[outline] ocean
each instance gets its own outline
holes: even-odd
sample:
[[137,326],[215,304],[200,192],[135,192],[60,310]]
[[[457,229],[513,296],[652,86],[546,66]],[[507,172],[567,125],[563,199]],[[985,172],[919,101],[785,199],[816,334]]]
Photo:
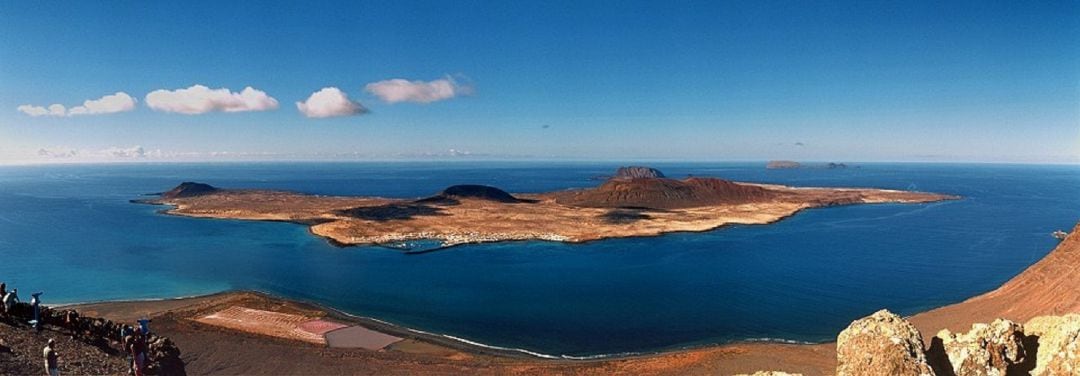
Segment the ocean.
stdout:
[[129,203],[149,193],[165,191],[183,181],[199,181],[226,188],[278,189],[330,195],[427,196],[453,184],[488,184],[513,192],[539,192],[597,185],[597,176],[610,175],[619,164],[610,163],[458,162],[144,164],[0,166],[0,280],[20,289],[22,298],[40,290],[45,304],[190,296],[234,289],[249,289],[322,304],[345,312],[483,344],[558,356],[590,356],[647,352],[734,341],[755,340],[809,342],[830,341],[853,320],[883,308],[907,315],[959,301],[995,288],[1049,252],[1057,243],[1050,232],[1071,229],[1080,218],[1080,166],[955,164],[857,164],[845,169],[766,170],[763,163],[650,163],[671,177],[712,176],[735,180],[805,186],[910,189],[960,195],[962,200],[915,205],[885,204],[812,209],[773,224],[727,227],[703,233],[676,233],[658,237],[614,239],[578,244],[519,242],[462,246],[414,256],[383,247],[335,247],[298,224],[187,218],[158,214],[162,207]]

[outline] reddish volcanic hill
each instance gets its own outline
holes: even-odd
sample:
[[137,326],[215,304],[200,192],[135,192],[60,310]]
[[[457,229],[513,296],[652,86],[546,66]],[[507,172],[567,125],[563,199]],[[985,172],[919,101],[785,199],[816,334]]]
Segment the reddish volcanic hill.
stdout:
[[777,194],[762,187],[740,184],[716,178],[693,178],[680,180],[661,178],[629,178],[612,179],[593,189],[562,192],[556,194],[556,201],[561,204],[581,207],[675,209],[724,204],[737,204],[772,200]]

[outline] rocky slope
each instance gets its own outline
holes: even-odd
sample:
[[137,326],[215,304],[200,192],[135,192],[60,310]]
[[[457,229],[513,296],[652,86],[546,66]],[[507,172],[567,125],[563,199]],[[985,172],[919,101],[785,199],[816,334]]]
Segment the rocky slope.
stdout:
[[996,289],[956,304],[940,308],[913,316],[911,320],[917,327],[935,330],[946,328],[956,331],[965,330],[974,322],[990,322],[998,318],[1003,318],[1022,323],[1038,316],[1080,313],[1080,224],[1078,224],[1069,236],[1065,239],[1051,252],[1034,264]]
[[[42,312],[42,331],[35,331],[27,323],[32,316],[32,307],[26,303],[17,303],[11,313],[0,321],[0,375],[27,375],[44,373],[42,354],[43,349],[49,338],[56,340],[61,374],[92,375],[127,375],[128,363],[119,338],[121,324],[105,319],[72,315],[69,322],[69,310],[44,308]],[[186,375],[183,363],[180,359],[180,351],[169,338],[158,336],[152,332],[147,338],[148,360],[145,371],[152,375]]]
[[27,325],[16,325],[11,321],[0,323],[0,375],[44,375],[43,356],[42,352],[49,338],[56,340],[56,350],[59,356],[59,363],[62,374],[91,375],[126,375],[128,370],[125,357],[119,353],[118,346],[99,347],[71,336],[68,332],[53,326],[48,326],[40,332],[36,332]]

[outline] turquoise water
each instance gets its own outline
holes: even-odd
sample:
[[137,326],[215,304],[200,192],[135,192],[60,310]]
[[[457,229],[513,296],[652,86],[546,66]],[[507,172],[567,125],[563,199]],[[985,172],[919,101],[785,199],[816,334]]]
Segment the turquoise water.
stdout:
[[253,289],[320,303],[351,313],[486,344],[550,354],[581,356],[648,351],[749,339],[829,341],[852,320],[884,307],[907,314],[954,302],[994,288],[1043,256],[1057,243],[1049,234],[1056,229],[1070,229],[1080,218],[1080,168],[1072,166],[869,164],[843,170],[764,170],[761,164],[653,164],[672,177],[695,175],[806,186],[856,186],[922,190],[961,195],[963,200],[919,205],[867,205],[809,210],[772,225],[730,227],[704,233],[682,233],[650,238],[615,239],[574,245],[542,242],[523,242],[466,246],[413,256],[380,247],[335,248],[295,224],[183,218],[156,214],[160,207],[128,203],[144,194],[162,191],[188,179],[225,187],[285,189],[320,194],[419,197],[453,184],[471,183],[496,185],[512,192],[535,192],[596,185],[594,177],[612,172],[616,164],[566,163],[262,163],[258,164],[205,164],[22,166],[0,167],[0,279],[27,292],[43,290],[46,303],[177,297],[236,289]]

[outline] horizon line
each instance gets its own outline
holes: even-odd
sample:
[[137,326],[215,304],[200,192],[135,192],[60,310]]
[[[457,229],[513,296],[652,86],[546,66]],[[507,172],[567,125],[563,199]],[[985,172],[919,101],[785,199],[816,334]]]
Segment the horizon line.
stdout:
[[33,166],[123,165],[210,164],[263,164],[286,163],[458,163],[480,162],[525,163],[553,162],[562,163],[622,163],[626,164],[641,163],[757,163],[766,164],[771,161],[793,161],[802,164],[827,164],[831,163],[854,164],[905,164],[1010,165],[1047,166],[1080,166],[1080,160],[1074,161],[996,161],[974,160],[810,160],[784,159],[709,159],[677,158],[585,158],[554,157],[533,158],[390,158],[354,159],[248,159],[226,160],[97,160],[75,161],[0,161],[0,167]]

